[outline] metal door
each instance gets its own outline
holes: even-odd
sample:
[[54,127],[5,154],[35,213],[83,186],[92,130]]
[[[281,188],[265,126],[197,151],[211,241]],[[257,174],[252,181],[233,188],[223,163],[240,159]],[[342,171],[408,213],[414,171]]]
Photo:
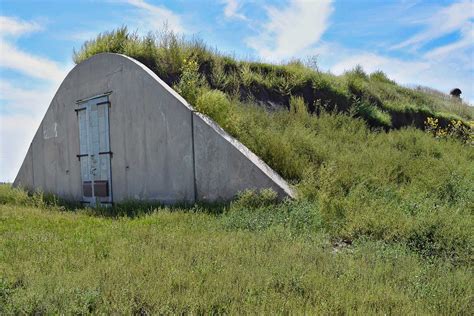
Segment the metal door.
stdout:
[[78,119],[79,131],[80,151],[78,156],[81,166],[81,174],[83,197],[83,202],[88,203],[92,206],[101,205],[110,205],[112,201],[111,174],[111,159],[109,125],[109,109],[110,103],[108,99],[108,95],[105,95],[82,101],[78,101],[78,107],[76,110]]

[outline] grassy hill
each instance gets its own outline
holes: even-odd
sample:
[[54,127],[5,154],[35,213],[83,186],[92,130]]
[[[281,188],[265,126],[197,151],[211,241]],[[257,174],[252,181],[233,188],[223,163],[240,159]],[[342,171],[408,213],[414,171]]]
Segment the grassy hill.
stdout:
[[209,115],[258,155],[293,185],[298,193],[297,200],[276,203],[273,192],[244,192],[231,204],[190,206],[170,208],[130,201],[108,209],[84,209],[46,198],[38,193],[31,196],[5,185],[0,188],[0,314],[48,312],[83,313],[286,313],[307,313],[473,314],[474,156],[471,129],[465,124],[473,118],[472,108],[424,89],[413,90],[397,85],[381,73],[367,75],[360,69],[338,76],[322,73],[296,62],[285,65],[271,65],[236,60],[209,50],[200,41],[184,41],[171,34],[141,38],[120,29],[89,42],[74,55],[77,62],[97,53],[107,51],[125,53],[143,62],[175,88],[198,110]]
[[[316,60],[301,61],[295,60],[286,64],[276,65],[259,62],[241,61],[210,49],[200,40],[186,40],[172,33],[164,32],[143,37],[129,32],[126,27],[111,32],[102,34],[84,44],[80,50],[74,53],[74,61],[78,63],[96,54],[103,52],[121,53],[132,57],[142,62],[171,86],[177,85],[184,71],[189,70],[188,62],[193,61],[202,80],[196,84],[205,85],[209,88],[220,90],[235,99],[260,105],[269,109],[289,109],[291,96],[298,96],[302,97],[309,111],[319,113],[323,110],[334,110],[352,113],[365,119],[372,126],[388,128],[397,128],[414,125],[422,129],[427,116],[438,118],[444,126],[452,119],[474,120],[474,108],[452,99],[443,93],[427,88],[420,87],[413,89],[400,86],[379,71],[368,75],[359,66],[341,76],[337,76],[319,71]],[[191,98],[190,103],[195,104]]]
[[[276,205],[267,198],[244,196],[225,209],[201,207],[177,208],[154,207],[154,211],[130,216],[109,217],[96,211],[84,209],[72,211],[48,202],[40,194],[28,198],[24,192],[2,185],[0,191],[0,313],[4,315],[15,314],[154,314],[161,313],[226,314],[262,313],[359,314],[472,314],[472,265],[454,259],[455,254],[438,256],[415,250],[423,244],[436,247],[441,233],[428,227],[419,230],[420,237],[408,242],[386,242],[376,237],[367,236],[344,242],[330,241],[320,207],[306,201],[288,202]],[[130,205],[121,209],[136,212],[141,206]],[[432,230],[432,237],[422,237],[426,230]],[[463,250],[456,255],[463,256]]]

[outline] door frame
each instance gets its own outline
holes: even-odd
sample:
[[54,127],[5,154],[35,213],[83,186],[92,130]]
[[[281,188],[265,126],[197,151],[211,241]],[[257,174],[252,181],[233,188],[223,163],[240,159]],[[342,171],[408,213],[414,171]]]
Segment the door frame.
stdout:
[[[112,92],[112,91],[101,94],[76,101],[76,106],[75,110],[78,124],[79,150],[78,158],[81,162],[81,158],[87,156],[90,160],[91,156],[91,144],[90,125],[89,125],[91,106],[94,105],[98,106],[101,105],[106,105],[105,118],[106,141],[108,146],[108,151],[102,152],[100,150],[100,146],[97,156],[104,155],[109,155],[108,164],[108,177],[106,185],[108,192],[108,196],[104,197],[97,197],[95,194],[95,186],[96,182],[105,180],[96,180],[92,175],[89,180],[83,180],[82,162],[80,166],[81,169],[80,176],[82,199],[81,203],[86,203],[93,207],[98,206],[109,206],[113,205],[112,171],[112,160],[113,154],[111,150],[110,137],[110,107],[111,105],[109,96]],[[86,118],[85,116],[87,135],[87,154],[82,154],[80,150],[81,142],[80,122],[79,115],[79,111],[86,111]],[[90,182],[91,190],[91,197],[86,197],[84,193],[84,182]],[[89,159],[87,168],[90,169],[90,161]]]

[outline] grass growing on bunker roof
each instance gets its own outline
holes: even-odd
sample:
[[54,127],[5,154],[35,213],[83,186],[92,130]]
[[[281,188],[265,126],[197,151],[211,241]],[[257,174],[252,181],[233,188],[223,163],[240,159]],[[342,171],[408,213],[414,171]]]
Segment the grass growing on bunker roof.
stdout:
[[301,96],[311,112],[318,112],[322,109],[354,112],[375,127],[392,128],[414,125],[419,128],[423,128],[424,121],[429,116],[439,118],[444,124],[454,119],[474,120],[474,109],[466,104],[452,99],[445,94],[421,87],[413,89],[401,86],[391,80],[380,70],[368,75],[360,66],[339,76],[319,71],[316,62],[305,62],[294,60],[284,64],[271,64],[260,62],[240,60],[211,49],[199,39],[187,39],[166,30],[143,36],[128,31],[126,26],[113,31],[104,33],[85,43],[79,50],[74,52],[74,61],[78,63],[98,53],[109,52],[125,54],[142,62],[171,86],[179,82],[185,62],[191,60],[196,61],[199,72],[210,88],[219,90],[242,101],[251,101],[268,107],[289,108],[290,96]]

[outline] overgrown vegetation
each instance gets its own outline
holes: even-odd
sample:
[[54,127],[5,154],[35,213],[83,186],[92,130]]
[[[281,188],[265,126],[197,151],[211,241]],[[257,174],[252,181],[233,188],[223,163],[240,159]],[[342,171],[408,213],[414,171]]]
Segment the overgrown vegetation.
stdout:
[[425,130],[432,135],[437,138],[441,139],[452,138],[457,139],[468,145],[474,146],[474,121],[470,122],[466,125],[462,121],[458,120],[453,120],[445,127],[440,126],[438,119],[428,117],[425,123]]
[[[420,87],[413,89],[399,86],[380,71],[367,75],[362,68],[357,67],[341,76],[337,76],[319,71],[314,60],[306,63],[297,60],[284,64],[278,65],[249,61],[240,61],[207,48],[203,42],[197,39],[188,40],[165,30],[158,33],[151,33],[147,36],[141,37],[124,27],[114,31],[102,34],[90,41],[86,42],[80,50],[74,53],[74,61],[78,63],[98,53],[109,52],[125,54],[142,62],[171,86],[178,85],[184,71],[189,70],[190,62],[194,65],[204,83],[211,89],[219,90],[240,101],[255,103],[270,109],[289,109],[291,96],[302,97],[311,113],[323,110],[350,112],[365,119],[372,127],[395,128],[414,125],[419,128],[423,128],[427,117],[438,118],[443,126],[453,119],[474,120],[474,109],[461,101],[454,100],[443,94],[429,89]],[[195,105],[192,96],[188,96],[191,104]]]
[[[96,210],[78,208],[73,212],[34,196],[25,198],[24,192],[2,184],[0,193],[0,314],[108,314],[112,313],[127,314],[189,313],[196,314],[298,313],[341,314],[349,313],[366,314],[472,314],[472,266],[440,257],[428,257],[402,242],[386,242],[370,238],[360,238],[351,242],[332,242],[325,230],[325,219],[318,204],[307,201],[298,201],[275,204],[273,192],[253,193],[247,192],[216,215],[213,209],[199,206],[185,209],[157,207],[137,217],[96,217]],[[129,204],[121,208],[134,212],[137,205]]]
[[168,82],[199,111],[210,116],[259,156],[294,186],[298,193],[297,200],[276,203],[274,191],[244,192],[230,204],[169,208],[150,203],[127,202],[105,209],[82,209],[39,193],[31,195],[6,185],[0,187],[0,314],[21,313],[222,313],[419,314],[472,314],[474,222],[474,152],[472,148],[472,129],[466,121],[473,119],[472,109],[425,89],[410,89],[399,86],[380,72],[367,74],[359,67],[339,77],[313,70],[300,62],[278,65],[238,61],[211,51],[198,41],[186,41],[168,33],[142,38],[121,29],[88,42],[75,56],[76,62],[105,51],[124,53],[140,60]]

